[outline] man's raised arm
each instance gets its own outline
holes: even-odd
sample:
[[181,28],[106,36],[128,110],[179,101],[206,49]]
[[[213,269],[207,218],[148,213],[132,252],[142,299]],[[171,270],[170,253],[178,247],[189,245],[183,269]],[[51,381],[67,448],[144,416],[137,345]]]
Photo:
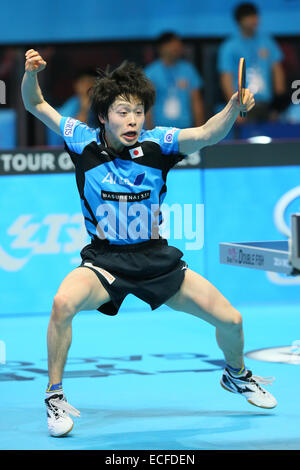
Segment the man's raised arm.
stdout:
[[253,95],[247,88],[245,92],[243,105],[239,105],[237,96],[237,92],[233,95],[223,110],[208,120],[203,126],[181,130],[178,137],[179,143],[179,149],[180,153],[187,155],[197,151],[206,146],[215,144],[224,139],[231,129],[240,111],[246,111],[248,112],[254,107],[255,103]]
[[61,135],[60,128],[61,115],[44,100],[38,81],[37,76],[38,73],[46,68],[46,63],[36,50],[31,49],[26,52],[25,56],[26,60],[25,65],[25,73],[22,82],[21,89],[23,101],[26,110],[42,121],[45,125],[58,134]]

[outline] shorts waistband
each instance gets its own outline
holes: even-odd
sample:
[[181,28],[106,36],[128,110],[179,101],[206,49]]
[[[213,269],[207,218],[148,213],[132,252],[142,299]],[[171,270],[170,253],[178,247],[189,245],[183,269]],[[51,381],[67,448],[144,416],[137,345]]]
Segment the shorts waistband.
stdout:
[[143,242],[131,244],[126,244],[122,245],[118,244],[110,244],[107,240],[103,240],[96,238],[91,240],[91,245],[96,247],[97,249],[102,248],[106,251],[123,252],[132,252],[141,251],[148,248],[155,248],[168,245],[167,240],[163,238],[155,239],[151,239]]

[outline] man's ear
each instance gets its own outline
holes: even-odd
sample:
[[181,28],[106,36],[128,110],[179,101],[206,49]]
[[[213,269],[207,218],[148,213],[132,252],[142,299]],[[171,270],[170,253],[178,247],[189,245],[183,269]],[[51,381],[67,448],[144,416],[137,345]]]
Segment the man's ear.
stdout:
[[104,125],[105,124],[105,120],[102,115],[98,114],[98,118],[100,122],[100,123]]

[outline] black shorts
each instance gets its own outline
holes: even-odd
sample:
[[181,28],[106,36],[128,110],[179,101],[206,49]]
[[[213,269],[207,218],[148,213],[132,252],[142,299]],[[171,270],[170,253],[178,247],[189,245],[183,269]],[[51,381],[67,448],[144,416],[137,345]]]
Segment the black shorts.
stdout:
[[116,315],[123,301],[128,294],[132,294],[149,304],[153,310],[159,307],[178,291],[183,281],[187,265],[182,259],[183,254],[179,249],[169,246],[166,239],[156,239],[132,245],[110,245],[101,240],[94,240],[82,249],[81,254],[82,262],[79,267],[87,267],[93,270],[112,299],[99,307],[98,311],[108,315]]

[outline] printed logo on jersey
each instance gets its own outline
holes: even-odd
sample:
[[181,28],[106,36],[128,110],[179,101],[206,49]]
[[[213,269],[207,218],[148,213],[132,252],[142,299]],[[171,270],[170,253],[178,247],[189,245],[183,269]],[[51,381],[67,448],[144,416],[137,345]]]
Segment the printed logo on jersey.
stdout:
[[74,129],[74,127],[76,123],[76,119],[70,118],[68,118],[65,123],[64,132],[64,136],[67,137],[73,137]]
[[130,151],[129,152],[131,156],[133,159],[136,158],[140,157],[144,155],[143,152],[142,148],[141,147],[137,147],[133,149],[128,150]]
[[134,181],[132,183],[128,178],[124,178],[120,176],[116,175],[112,172],[108,172],[104,178],[103,177],[102,183],[109,182],[107,183],[113,184],[117,184],[127,186],[140,186],[144,180],[146,173],[146,172],[137,175]]
[[166,143],[173,143],[174,134],[177,130],[178,129],[174,128],[170,130],[165,134],[164,141]]
[[119,201],[134,202],[143,200],[151,198],[150,197],[151,192],[150,190],[141,192],[139,193],[125,193],[113,192],[105,191],[101,190],[101,196],[103,200],[115,201]]
[[64,132],[64,136],[69,137],[73,137],[74,127],[76,123],[76,120],[72,118],[67,118],[66,123],[65,121]]

